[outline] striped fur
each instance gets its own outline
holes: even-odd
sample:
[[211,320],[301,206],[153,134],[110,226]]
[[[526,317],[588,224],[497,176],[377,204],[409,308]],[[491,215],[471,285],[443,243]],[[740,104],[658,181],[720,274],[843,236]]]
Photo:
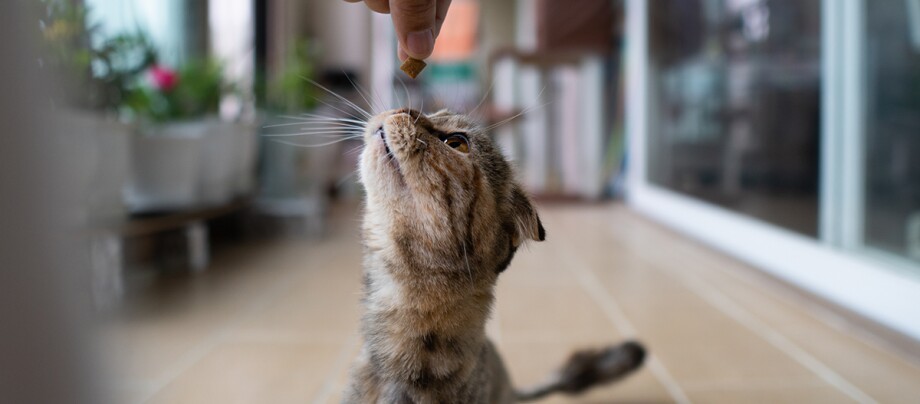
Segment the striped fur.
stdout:
[[[529,198],[515,182],[511,168],[489,138],[469,118],[444,111],[428,116],[406,109],[382,113],[368,122],[359,172],[366,191],[363,231],[365,250],[364,316],[361,324],[365,343],[354,367],[344,403],[511,403],[518,399],[496,350],[486,338],[484,327],[491,310],[497,277],[509,264],[517,248],[527,240],[543,241],[546,233]],[[444,137],[461,132],[469,141],[469,154],[456,150],[443,143]],[[582,378],[598,373],[580,372]]]

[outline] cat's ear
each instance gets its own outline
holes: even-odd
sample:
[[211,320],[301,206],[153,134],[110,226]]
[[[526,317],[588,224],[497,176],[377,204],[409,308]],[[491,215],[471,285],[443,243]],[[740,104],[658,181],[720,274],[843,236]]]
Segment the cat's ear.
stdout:
[[525,240],[545,241],[545,230],[535,209],[530,199],[522,189],[516,185],[512,187],[511,198],[512,205],[511,210],[515,226],[514,232],[512,235],[512,244],[516,247],[520,246]]

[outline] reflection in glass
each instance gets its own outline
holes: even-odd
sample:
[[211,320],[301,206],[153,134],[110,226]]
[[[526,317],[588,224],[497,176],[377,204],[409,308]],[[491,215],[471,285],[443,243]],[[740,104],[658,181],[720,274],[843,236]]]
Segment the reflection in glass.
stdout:
[[651,85],[651,129],[648,147],[648,173],[651,182],[810,236],[816,236],[818,225],[818,187],[821,59],[820,0],[785,1],[767,0],[658,0],[649,10]]
[[867,245],[920,261],[920,0],[874,0],[865,9],[867,21],[865,106],[866,110],[865,155],[865,207],[864,240]]

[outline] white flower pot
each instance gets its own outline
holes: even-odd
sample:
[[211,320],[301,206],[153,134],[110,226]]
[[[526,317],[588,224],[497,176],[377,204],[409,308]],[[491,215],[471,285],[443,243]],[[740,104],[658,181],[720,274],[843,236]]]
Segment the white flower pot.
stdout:
[[127,208],[124,195],[125,189],[131,169],[131,140],[136,131],[134,126],[111,120],[99,120],[99,129],[96,134],[97,144],[97,156],[93,186],[95,195],[91,196],[90,203],[91,211],[96,212],[96,217],[103,220],[114,219],[121,219],[126,216]]
[[207,205],[218,205],[226,202],[233,197],[235,182],[235,170],[237,155],[236,149],[237,137],[237,123],[215,120],[207,120],[207,130],[203,139],[199,164],[199,173],[198,196],[201,203]]
[[233,188],[234,194],[238,196],[249,194],[253,191],[255,180],[255,165],[257,160],[258,148],[258,132],[254,123],[237,123],[235,127],[235,148],[233,182]]
[[259,151],[262,162],[259,172],[259,193],[260,197],[280,198],[297,197],[301,194],[301,186],[300,169],[304,160],[303,148],[277,142],[277,138],[268,136],[277,133],[284,133],[285,128],[271,128],[274,124],[285,121],[270,118],[266,121],[259,138]]
[[133,134],[134,127],[95,113],[80,111],[65,111],[59,114],[61,135],[66,137],[75,164],[74,171],[68,174],[75,176],[76,184],[79,188],[85,205],[86,220],[98,223],[109,223],[123,219],[126,215],[126,208],[123,193],[130,169],[130,140]]
[[207,121],[190,121],[192,122],[171,123],[148,128],[132,138],[132,155],[133,169],[127,192],[127,198],[130,208],[135,211],[165,210],[187,208],[198,204],[198,192],[200,161],[202,142],[209,129]]

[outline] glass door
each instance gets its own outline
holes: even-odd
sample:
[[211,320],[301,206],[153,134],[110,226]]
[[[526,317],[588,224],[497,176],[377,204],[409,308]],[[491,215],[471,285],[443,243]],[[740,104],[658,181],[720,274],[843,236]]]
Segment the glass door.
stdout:
[[647,165],[648,180],[657,185],[810,237],[819,237],[819,191],[822,48],[821,0],[780,1],[758,0],[656,0],[649,8],[649,55],[651,104]]
[[865,118],[862,162],[865,166],[862,192],[864,196],[862,238],[866,247],[898,256],[920,265],[920,0],[870,0],[863,3],[864,42],[864,66],[863,83]]
[[628,202],[634,209],[780,278],[916,338],[920,338],[920,238],[920,0],[627,0],[627,133],[629,145]]
[[802,235],[831,246],[901,264],[920,274],[920,0],[802,0],[793,2],[772,0],[657,0],[647,8],[647,124],[644,161],[646,183]]

